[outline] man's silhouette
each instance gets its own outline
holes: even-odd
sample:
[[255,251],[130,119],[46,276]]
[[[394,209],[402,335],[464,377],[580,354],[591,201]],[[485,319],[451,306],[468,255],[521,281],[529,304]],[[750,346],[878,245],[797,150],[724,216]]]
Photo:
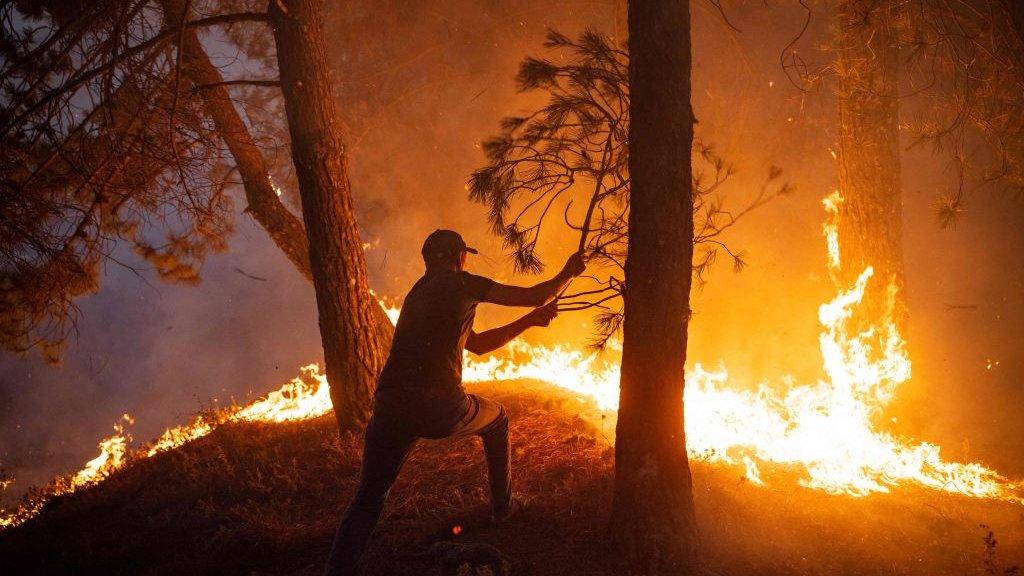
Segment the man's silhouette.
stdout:
[[[388,358],[379,378],[373,415],[366,429],[360,485],[339,526],[328,562],[328,576],[356,575],[358,562],[379,518],[386,496],[418,438],[434,439],[481,435],[487,462],[493,519],[500,524],[516,512],[518,507],[511,494],[508,419],[501,404],[463,391],[461,379],[463,349],[479,355],[498,349],[532,326],[547,326],[557,313],[553,299],[571,279],[585,271],[582,254],[572,254],[556,277],[531,287],[508,286],[465,272],[467,254],[476,254],[454,230],[437,230],[427,237],[422,249],[426,272],[405,297]],[[483,302],[509,306],[532,306],[536,308],[511,324],[479,333],[472,331],[476,305]]]

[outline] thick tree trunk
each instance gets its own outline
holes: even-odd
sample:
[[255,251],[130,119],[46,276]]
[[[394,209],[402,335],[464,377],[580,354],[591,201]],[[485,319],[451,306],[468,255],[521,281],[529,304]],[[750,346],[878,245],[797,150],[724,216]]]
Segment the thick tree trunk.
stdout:
[[[220,85],[198,90],[206,113],[213,122],[218,134],[231,152],[242,181],[248,204],[246,210],[265,230],[272,240],[307,280],[312,281],[307,236],[301,220],[282,203],[273,186],[265,160],[248,127],[238,112],[226,86]],[[211,62],[194,29],[187,29],[182,38],[182,72],[192,86],[202,87],[220,84],[224,79],[219,70]],[[393,325],[379,304],[374,311],[377,334],[385,349],[389,346],[393,333]],[[168,28],[180,24],[185,6],[184,0],[160,0]]]
[[[246,210],[266,231],[272,240],[307,280],[313,281],[307,236],[302,221],[285,207],[274,189],[265,160],[248,127],[238,112],[226,87],[222,85],[198,89],[205,111],[213,122],[218,133],[230,151],[242,180],[248,206]],[[214,66],[194,30],[188,29],[183,34],[181,47],[182,73],[192,86],[201,87],[219,84],[224,80],[219,70]],[[381,307],[374,301],[373,310],[374,320],[373,325],[381,350],[386,352],[393,334],[393,326]],[[177,26],[182,20],[185,4],[184,0],[160,0],[167,27]],[[338,388],[349,385],[364,386],[358,378],[344,378],[331,389],[335,396],[360,398],[365,394],[360,390],[339,395]],[[349,429],[352,418],[339,417],[339,423],[344,422]],[[365,414],[356,420],[365,420]],[[358,410],[368,410],[368,405]]]
[[628,252],[625,267],[624,319],[620,401],[616,437],[616,465],[612,533],[629,573],[643,575],[671,575],[696,574],[698,558],[698,538],[683,424],[683,392],[693,248],[693,195],[690,158],[694,119],[690,101],[690,24],[688,0],[649,0],[629,2],[629,32],[631,108],[629,171],[631,176]]
[[385,358],[385,350],[375,328],[379,307],[369,292],[362,245],[357,228],[341,126],[333,97],[323,29],[323,0],[271,0],[269,10],[276,43],[282,88],[291,139],[292,156],[298,179],[325,356],[326,368],[337,419],[343,429],[357,430],[365,424],[377,376]]
[[899,57],[896,0],[842,0],[837,9],[837,34],[839,42],[839,183],[843,200],[839,207],[840,281],[849,286],[867,266],[874,266],[875,276],[870,282],[863,309],[866,322],[878,318],[888,298],[887,286],[891,283],[897,288],[895,319],[901,326],[905,321],[906,309],[903,298],[904,285],[901,218],[902,214],[900,171],[898,79]]

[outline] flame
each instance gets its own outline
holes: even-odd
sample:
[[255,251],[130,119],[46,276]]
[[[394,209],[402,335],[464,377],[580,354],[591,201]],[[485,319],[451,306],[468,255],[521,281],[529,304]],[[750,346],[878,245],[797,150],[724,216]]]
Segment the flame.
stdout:
[[388,299],[380,297],[371,289],[369,289],[370,295],[376,299],[393,325],[397,325],[398,318],[402,309],[392,299],[389,303]]
[[[314,363],[300,368],[301,375],[274,391],[246,406],[226,409],[221,415],[221,421],[238,422],[282,422],[312,418],[325,414],[331,410],[331,403],[326,375],[321,373],[319,365]],[[146,457],[172,449],[209,434],[217,425],[217,421],[211,422],[208,416],[201,415],[194,418],[189,424],[168,429],[151,445],[146,449]]]
[[743,456],[742,461],[746,471],[745,478],[752,483],[759,486],[763,486],[764,482],[760,477],[760,472],[755,462],[748,456]]
[[[75,474],[56,478],[44,489],[41,497],[27,500],[15,510],[10,512],[0,509],[0,530],[15,526],[27,520],[39,512],[46,500],[54,496],[70,493],[101,481],[117,470],[125,466],[132,456],[128,450],[132,439],[124,427],[135,423],[130,415],[124,414],[114,425],[114,434],[101,440],[98,446],[100,452],[96,457],[90,460]],[[0,489],[6,488],[14,479],[5,479]]]
[[200,438],[212,432],[213,426],[209,423],[201,416],[196,416],[189,424],[168,429],[146,450],[146,456],[150,457],[158,453],[175,448],[193,440]]
[[[755,485],[766,485],[760,466],[787,465],[801,470],[800,486],[853,496],[889,491],[893,486],[908,483],[974,497],[1001,499],[1021,503],[1018,486],[980,464],[947,462],[942,459],[937,445],[907,441],[875,428],[874,419],[891,400],[899,386],[910,378],[911,366],[904,343],[891,317],[866,331],[849,336],[846,323],[861,300],[874,271],[868,267],[853,286],[819,308],[819,321],[823,328],[819,341],[826,379],[799,386],[786,379],[783,393],[763,382],[754,392],[731,384],[726,369],[708,370],[698,363],[689,373],[685,396],[685,417],[688,454],[692,457],[727,465],[743,465],[745,478]],[[594,399],[600,409],[612,411],[618,407],[618,364],[599,365],[598,356],[560,347],[532,346],[518,339],[508,345],[508,357],[466,362],[463,379],[470,381],[525,379],[544,380]]]
[[128,414],[124,414],[119,422],[114,425],[115,434],[102,440],[99,445],[100,453],[97,457],[91,460],[69,480],[68,492],[78,488],[92,484],[104,478],[112,472],[120,468],[126,463],[131,436],[125,432],[125,425],[130,425],[135,422]]
[[392,323],[393,325],[397,325],[398,318],[401,311],[400,307],[393,304],[391,305],[387,305],[382,303],[386,314]]
[[831,270],[838,270],[840,266],[840,247],[838,233],[837,221],[839,205],[843,202],[843,198],[839,190],[835,190],[823,199],[822,203],[829,217],[823,225],[823,232],[826,239],[827,261],[828,268]]
[[550,347],[531,345],[518,338],[508,344],[502,357],[493,355],[478,361],[472,359],[467,355],[463,371],[463,381],[468,382],[527,379],[545,381],[595,400],[599,409],[612,411],[618,407],[619,366],[602,363],[596,352],[588,354],[559,345]]
[[826,379],[805,385],[789,385],[782,394],[762,383],[755,393],[726,389],[727,372],[705,372],[698,364],[690,378],[685,407],[688,447],[691,454],[710,454],[710,460],[730,464],[740,460],[746,467],[748,478],[760,478],[758,463],[794,465],[802,469],[801,486],[854,496],[887,491],[902,482],[970,496],[1023,502],[1017,494],[1018,486],[979,464],[965,464],[943,461],[936,445],[905,440],[876,429],[874,419],[894,396],[898,386],[910,378],[911,364],[892,318],[858,334],[848,335],[845,324],[860,301],[873,272],[870,267],[861,274],[855,285],[819,308],[819,320],[823,329],[819,341]]
[[[911,375],[911,363],[890,309],[868,329],[853,334],[847,323],[862,300],[874,273],[870,266],[861,273],[856,282],[819,307],[820,349],[824,378],[810,384],[796,384],[789,376],[774,388],[765,381],[756,387],[734,385],[724,367],[709,371],[697,362],[688,373],[685,395],[685,423],[688,454],[713,463],[742,467],[745,479],[757,486],[769,485],[761,468],[777,466],[799,470],[799,486],[852,496],[891,491],[892,487],[907,484],[979,498],[997,499],[1023,504],[1022,487],[981,464],[944,461],[938,445],[916,442],[876,429],[875,420]],[[201,414],[187,424],[170,429],[133,455],[127,450],[131,439],[123,427],[133,422],[127,414],[115,427],[115,434],[100,442],[100,454],[74,475],[58,478],[48,487],[46,497],[68,493],[103,480],[135,457],[149,457],[205,436],[221,422],[280,422],[313,418],[331,411],[328,382],[316,363],[303,367],[299,376],[250,405],[222,410],[216,418]],[[539,347],[516,338],[501,353],[478,360],[466,357],[463,375],[465,382],[524,379],[545,381],[593,400],[612,419],[619,400],[619,365],[614,361],[559,345]],[[830,273],[841,266],[836,220],[842,197],[837,190],[822,200],[828,217],[823,227]],[[16,525],[37,514],[46,498],[28,500],[12,513],[0,512],[0,529]],[[390,320],[397,323],[400,307],[381,301]],[[889,285],[888,300],[894,302],[897,288]],[[622,350],[617,341],[609,343],[613,354]]]

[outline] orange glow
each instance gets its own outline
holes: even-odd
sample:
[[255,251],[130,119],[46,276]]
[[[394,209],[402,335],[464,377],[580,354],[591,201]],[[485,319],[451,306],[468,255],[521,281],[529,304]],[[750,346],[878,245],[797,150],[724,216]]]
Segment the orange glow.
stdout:
[[70,478],[70,484],[67,491],[71,491],[77,488],[92,484],[104,478],[112,472],[122,467],[126,462],[128,451],[128,447],[132,437],[125,432],[124,425],[133,425],[134,421],[128,414],[124,414],[119,422],[114,425],[115,434],[101,441],[99,445],[100,453],[97,457],[87,462],[83,468]]
[[[697,362],[688,372],[685,399],[685,420],[688,451],[692,457],[742,469],[744,478],[758,487],[770,484],[763,472],[775,464],[799,470],[799,486],[853,497],[887,491],[898,485],[913,485],[980,498],[998,499],[1023,504],[1022,487],[981,464],[943,461],[938,445],[901,438],[875,428],[874,421],[911,375],[911,363],[890,309],[863,332],[853,333],[847,324],[874,275],[868,266],[853,285],[841,288],[833,299],[819,306],[819,343],[824,379],[802,385],[786,377],[779,387],[763,382],[756,387],[731,382],[724,366],[710,371]],[[618,403],[618,363],[563,346],[538,346],[516,338],[499,354],[477,360],[466,357],[463,376],[466,382],[526,379],[545,381],[590,399],[613,420]],[[224,411],[224,421],[281,422],[318,417],[331,411],[327,380],[316,363],[303,367],[301,375],[256,402]],[[76,474],[53,481],[50,494],[63,494],[100,481],[134,457],[149,457],[209,434],[217,426],[198,415],[191,423],[167,430],[158,439],[129,456],[129,437],[118,422],[114,435],[100,442],[100,454]],[[829,271],[837,270],[841,261],[835,218],[842,198],[836,191],[823,200],[828,217],[824,227]],[[17,524],[34,515],[42,503],[0,515],[0,529]],[[389,317],[395,322],[401,309],[382,302]],[[610,357],[622,350],[617,342],[612,341]],[[889,286],[889,303],[895,298],[895,286]],[[127,414],[121,421],[131,424]]]

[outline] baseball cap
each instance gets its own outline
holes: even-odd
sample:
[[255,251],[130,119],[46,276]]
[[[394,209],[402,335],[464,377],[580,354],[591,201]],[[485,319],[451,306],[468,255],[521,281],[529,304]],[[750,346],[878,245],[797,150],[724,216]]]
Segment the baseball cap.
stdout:
[[446,255],[455,254],[461,252],[468,252],[474,254],[478,254],[477,250],[468,246],[460,234],[451,230],[437,229],[428,236],[424,242],[421,252],[425,259],[430,255]]

